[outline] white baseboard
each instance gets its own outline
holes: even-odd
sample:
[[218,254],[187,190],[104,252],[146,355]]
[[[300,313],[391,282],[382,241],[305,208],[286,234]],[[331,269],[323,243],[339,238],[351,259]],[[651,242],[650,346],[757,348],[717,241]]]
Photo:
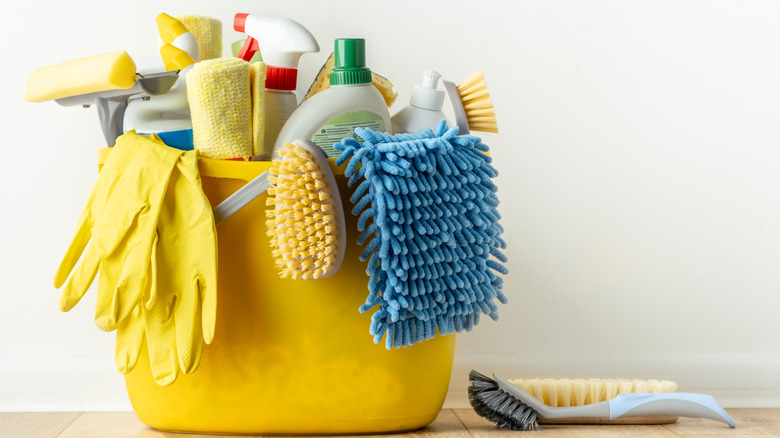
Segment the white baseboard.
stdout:
[[[531,358],[517,354],[456,354],[445,408],[468,408],[467,391],[469,370],[474,369],[484,373],[494,373],[509,377],[592,377],[663,378],[678,382],[680,391],[711,393],[725,407],[780,407],[780,355],[729,355],[698,357],[629,358],[593,359],[589,360],[566,358],[557,361],[552,358]],[[0,412],[44,411],[48,412],[97,411],[132,411],[123,378],[113,367],[113,357],[96,357],[28,358],[0,358]]]
[[124,379],[113,367],[113,357],[100,357],[78,357],[0,358],[0,412],[71,412],[94,411],[131,411],[132,407],[125,388]]
[[712,394],[723,407],[780,407],[780,355],[741,355],[733,354],[649,357],[644,358],[630,357],[603,357],[583,358],[561,357],[557,360],[548,356],[542,359],[518,354],[456,354],[445,408],[468,408],[468,373],[473,369],[488,375],[494,373],[509,378],[543,377],[562,378],[622,378],[665,379],[678,382],[680,392],[696,392]]

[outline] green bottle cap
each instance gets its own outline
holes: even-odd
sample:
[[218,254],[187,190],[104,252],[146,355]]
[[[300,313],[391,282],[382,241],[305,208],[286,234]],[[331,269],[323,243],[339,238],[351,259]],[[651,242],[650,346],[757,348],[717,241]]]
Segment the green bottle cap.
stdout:
[[340,85],[363,84],[372,82],[372,77],[370,69],[365,66],[365,39],[340,38],[335,40],[335,46],[334,65],[329,76],[330,81],[330,85]]

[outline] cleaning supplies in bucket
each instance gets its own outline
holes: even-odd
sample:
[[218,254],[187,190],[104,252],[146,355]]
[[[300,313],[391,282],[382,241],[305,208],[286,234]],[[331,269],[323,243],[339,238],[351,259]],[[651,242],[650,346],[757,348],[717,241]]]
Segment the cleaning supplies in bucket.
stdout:
[[210,206],[202,190],[195,151],[186,152],[168,147],[156,138],[129,132],[117,139],[116,146],[106,162],[80,216],[74,237],[54,277],[55,288],[64,287],[60,300],[60,309],[67,312],[78,303],[99,273],[95,323],[103,331],[117,330],[116,366],[123,374],[133,369],[145,336],[156,381],[163,385],[173,383],[180,369],[188,374],[197,369],[203,342],[210,343],[214,337],[216,306],[216,234]]
[[503,230],[499,223],[497,189],[491,179],[498,175],[486,153],[488,149],[477,136],[457,135],[458,128],[448,129],[444,120],[435,129],[413,134],[391,135],[361,128],[355,130],[365,141],[361,143],[354,139],[345,139],[334,147],[343,151],[336,165],[347,163],[345,174],[350,177],[349,185],[356,189],[350,199],[354,203],[353,214],[358,215],[359,244],[366,245],[360,259],[368,261],[369,295],[360,312],[379,306],[372,316],[370,331],[377,343],[386,335],[385,344],[387,348],[408,346],[436,336],[468,330],[478,323],[482,313],[498,319],[498,309],[494,301],[507,302],[502,292],[503,280],[497,273],[506,274],[506,258],[499,250],[507,246],[501,237]]

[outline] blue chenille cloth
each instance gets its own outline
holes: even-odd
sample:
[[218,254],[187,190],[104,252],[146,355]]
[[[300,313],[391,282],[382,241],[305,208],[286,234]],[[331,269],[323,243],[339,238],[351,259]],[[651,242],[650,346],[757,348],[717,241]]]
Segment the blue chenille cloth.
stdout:
[[361,258],[367,265],[369,296],[359,310],[365,312],[378,306],[372,317],[370,332],[378,344],[384,336],[387,349],[409,346],[434,337],[473,329],[482,313],[498,320],[498,309],[494,299],[506,304],[507,300],[502,291],[503,279],[496,274],[506,274],[503,233],[499,220],[497,189],[492,180],[498,175],[485,146],[478,137],[458,134],[458,127],[448,128],[443,119],[434,129],[412,134],[391,135],[362,128],[354,130],[365,142],[347,138],[333,146],[342,152],[336,165],[347,164],[345,173],[354,192],[351,197],[354,215],[358,216],[359,245],[365,245]]

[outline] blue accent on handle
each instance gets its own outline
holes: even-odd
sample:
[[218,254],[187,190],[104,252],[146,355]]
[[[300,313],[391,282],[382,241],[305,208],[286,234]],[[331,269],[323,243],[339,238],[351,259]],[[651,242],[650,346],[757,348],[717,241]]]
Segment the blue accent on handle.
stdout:
[[194,149],[193,142],[193,133],[192,129],[185,129],[187,130],[182,130],[163,132],[156,133],[157,136],[167,145],[171,147],[186,151],[192,150]]

